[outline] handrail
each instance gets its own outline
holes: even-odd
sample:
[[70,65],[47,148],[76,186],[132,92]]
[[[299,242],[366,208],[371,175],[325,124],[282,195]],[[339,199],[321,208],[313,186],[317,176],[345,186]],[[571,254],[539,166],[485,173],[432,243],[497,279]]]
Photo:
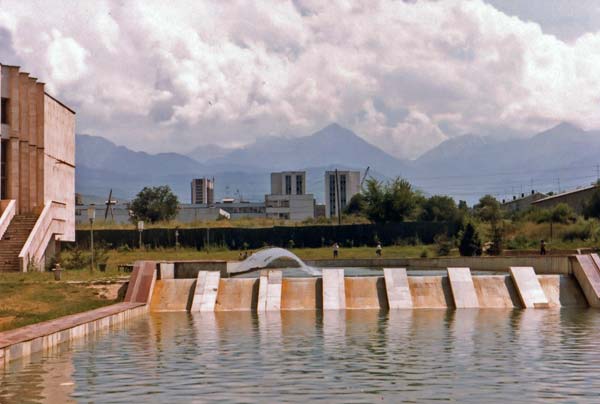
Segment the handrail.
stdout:
[[0,202],[0,238],[1,240],[9,226],[16,213],[16,200],[5,200]]
[[60,234],[64,233],[64,225],[66,221],[61,210],[67,206],[63,203],[51,201],[46,203],[43,209],[27,239],[19,255],[20,268],[22,272],[26,272],[31,264],[38,268],[44,256],[47,245],[55,234]]

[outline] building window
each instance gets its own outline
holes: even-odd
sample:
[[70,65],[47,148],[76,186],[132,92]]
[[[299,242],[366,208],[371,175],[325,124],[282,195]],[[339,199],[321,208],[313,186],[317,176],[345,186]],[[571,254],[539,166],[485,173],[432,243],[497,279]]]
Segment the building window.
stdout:
[[346,206],[347,202],[346,183],[346,175],[341,175],[340,178],[340,198],[341,210],[343,210]]
[[8,195],[7,194],[7,177],[8,179],[7,170],[7,157],[8,141],[2,141],[0,145],[0,199],[7,199]]
[[297,175],[296,178],[296,194],[298,195],[302,195],[303,193],[303,178],[301,175]]
[[329,192],[330,212],[330,216],[335,216],[336,212],[335,207],[336,209],[336,179],[335,175],[330,175],[329,180]]
[[286,175],[285,178],[285,193],[286,195],[290,195],[292,191],[292,182],[291,175]]
[[8,124],[8,99],[6,98],[1,98],[0,111],[0,120],[1,124]]

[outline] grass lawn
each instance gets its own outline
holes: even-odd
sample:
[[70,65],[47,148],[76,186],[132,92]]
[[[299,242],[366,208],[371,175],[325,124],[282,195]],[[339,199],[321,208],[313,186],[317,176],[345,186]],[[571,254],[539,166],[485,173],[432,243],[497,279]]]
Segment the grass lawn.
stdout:
[[[44,273],[31,273],[27,274],[0,274],[0,331],[3,331],[76,313],[94,309],[116,302],[102,297],[100,290],[90,288],[83,284],[72,284],[48,280],[52,274]],[[45,275],[49,275],[47,279],[43,279]]]
[[[169,248],[163,249],[121,251],[111,250],[108,253],[108,267],[112,274],[118,265],[132,263],[138,260],[238,260],[240,251],[234,250],[208,250],[210,251],[185,248],[180,249]],[[435,256],[435,245],[422,245],[420,246],[396,246],[384,247],[383,252],[383,258],[408,257],[419,258],[426,250],[427,256],[431,257]],[[322,248],[313,248],[291,249],[291,251],[304,260],[328,259],[332,258],[332,250],[329,246]],[[375,247],[355,247],[353,248],[340,248],[339,259],[376,258]]]

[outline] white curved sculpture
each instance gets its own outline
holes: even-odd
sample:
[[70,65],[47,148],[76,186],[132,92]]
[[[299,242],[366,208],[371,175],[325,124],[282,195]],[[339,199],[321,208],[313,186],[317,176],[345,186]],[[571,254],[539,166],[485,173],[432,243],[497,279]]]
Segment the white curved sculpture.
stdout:
[[306,265],[299,257],[287,250],[282,248],[274,247],[272,248],[267,248],[256,252],[243,261],[233,264],[228,265],[227,271],[231,274],[242,273],[252,270],[265,268],[274,261],[282,258],[289,259],[299,264],[299,269],[304,271],[313,276],[318,276],[322,274],[318,269]]

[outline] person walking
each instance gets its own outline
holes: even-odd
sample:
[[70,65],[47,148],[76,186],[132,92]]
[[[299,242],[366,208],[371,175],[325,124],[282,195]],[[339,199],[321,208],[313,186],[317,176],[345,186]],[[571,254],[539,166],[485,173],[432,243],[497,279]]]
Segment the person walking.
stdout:
[[546,255],[546,245],[545,240],[541,240],[540,245],[540,255]]
[[333,259],[337,259],[339,255],[339,246],[337,242],[336,241],[333,245]]
[[380,242],[378,242],[376,249],[376,255],[379,257],[381,257],[382,253],[382,246]]

